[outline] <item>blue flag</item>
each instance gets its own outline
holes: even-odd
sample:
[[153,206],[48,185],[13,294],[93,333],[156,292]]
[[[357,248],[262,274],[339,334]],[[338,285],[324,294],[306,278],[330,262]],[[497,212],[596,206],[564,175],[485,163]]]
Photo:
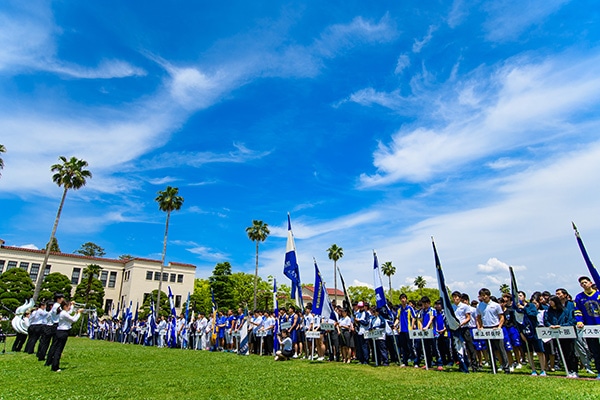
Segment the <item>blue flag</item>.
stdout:
[[600,275],[593,264],[588,254],[575,224],[572,221],[572,224],[579,247],[584,259],[593,280],[597,287],[600,287]]
[[380,311],[380,312],[385,319],[391,320],[395,317],[393,313],[388,306],[382,282],[382,278],[377,256],[375,251],[373,251],[374,261],[373,274],[374,272],[374,284],[376,300],[376,306]]
[[315,281],[313,297],[312,314],[320,316],[330,319],[337,320],[337,315],[334,311],[328,296],[326,287],[319,270],[315,259],[314,263],[315,269]]
[[174,302],[174,297],[170,286],[168,286],[168,296],[171,312],[171,316],[167,333],[167,346],[173,348],[177,347],[177,342],[176,323],[177,319],[176,310]]
[[246,306],[244,309],[244,313],[242,321],[239,330],[240,335],[239,340],[238,355],[249,355],[248,332],[248,310]]
[[274,311],[275,319],[275,325],[273,330],[273,334],[274,350],[275,351],[279,350],[279,339],[277,335],[278,335],[279,331],[279,313],[278,298],[276,279],[274,279],[273,296]]
[[288,232],[283,274],[291,280],[291,299],[296,301],[297,306],[303,310],[303,306],[302,291],[299,271],[299,267],[297,261],[294,239],[291,227],[291,220],[288,212]]

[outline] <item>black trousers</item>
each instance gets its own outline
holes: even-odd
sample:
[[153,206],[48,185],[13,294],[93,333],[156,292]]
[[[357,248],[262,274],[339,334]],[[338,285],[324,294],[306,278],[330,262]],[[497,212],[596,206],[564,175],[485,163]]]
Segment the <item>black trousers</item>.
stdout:
[[12,351],[15,352],[20,352],[27,339],[27,334],[17,333],[16,336],[14,343],[13,341]]
[[46,357],[50,343],[56,331],[56,326],[52,325],[44,325],[41,331],[40,339],[40,343],[38,347],[37,357],[39,361],[45,361]]
[[34,325],[30,325],[28,329],[28,338],[27,342],[25,346],[25,352],[29,354],[34,354],[35,350],[35,346],[41,335],[43,329],[43,325],[39,324]]
[[52,365],[52,358],[55,351],[56,341],[57,326],[58,324],[54,325],[53,326],[51,339],[50,346],[47,353],[45,365],[48,366]]
[[60,360],[68,338],[69,332],[68,330],[57,330],[53,340],[53,343],[51,349],[54,349],[54,352],[47,358],[53,360],[51,365],[52,371],[57,371],[60,367]]

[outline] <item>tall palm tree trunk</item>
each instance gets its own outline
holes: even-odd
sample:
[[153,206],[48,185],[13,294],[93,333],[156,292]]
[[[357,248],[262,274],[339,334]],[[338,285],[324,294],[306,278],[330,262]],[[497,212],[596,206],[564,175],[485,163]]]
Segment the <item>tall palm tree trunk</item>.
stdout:
[[160,301],[162,286],[165,258],[166,255],[167,241],[169,224],[170,214],[168,210],[167,215],[165,232],[163,244],[163,249],[161,261],[161,268],[160,273],[158,290],[157,297],[157,306],[155,311],[156,313],[155,318],[158,318],[160,307]]
[[260,241],[256,240],[256,248],[255,267],[254,288],[254,302],[253,300],[254,306],[254,310],[256,310],[257,306],[257,290],[258,270],[258,258],[259,246],[259,242]]
[[336,303],[336,307],[338,305],[337,302],[337,271],[336,260],[334,260],[334,298]]
[[51,247],[57,228],[65,200],[68,188],[65,187],[62,196],[58,211],[55,220],[49,241],[46,247],[46,250],[43,262],[41,268],[38,273],[34,292],[33,297],[34,302],[37,302],[41,289],[44,277],[44,273],[48,262]]
[[391,279],[391,275],[388,276],[389,282],[389,288],[390,298],[392,294],[392,286]]

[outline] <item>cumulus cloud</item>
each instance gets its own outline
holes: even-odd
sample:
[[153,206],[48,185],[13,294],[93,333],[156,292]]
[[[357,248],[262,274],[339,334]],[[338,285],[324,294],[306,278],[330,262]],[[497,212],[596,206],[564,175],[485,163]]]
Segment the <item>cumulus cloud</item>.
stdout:
[[[434,95],[430,94],[409,100],[423,105],[423,116],[438,116],[428,128],[421,125],[403,127],[393,136],[390,144],[380,143],[374,153],[374,166],[378,169],[375,174],[361,174],[360,181],[365,186],[387,185],[402,180],[415,182],[426,181],[481,158],[503,151],[571,137],[575,132],[572,116],[579,115],[581,108],[600,103],[600,76],[592,66],[600,60],[598,53],[590,56],[571,57],[563,56],[539,62],[517,59],[498,67],[487,75],[487,81],[481,82],[478,89],[472,83],[471,78],[466,78],[464,82],[443,89]],[[403,111],[403,99],[392,92],[387,95],[364,90],[358,93],[362,104],[372,101],[384,106]]]

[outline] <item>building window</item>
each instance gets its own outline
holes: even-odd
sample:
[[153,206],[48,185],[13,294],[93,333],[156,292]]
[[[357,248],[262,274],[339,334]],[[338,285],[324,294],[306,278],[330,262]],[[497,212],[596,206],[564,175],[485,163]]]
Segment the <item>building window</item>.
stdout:
[[182,296],[180,295],[176,295],[175,298],[175,307],[178,308],[181,306],[181,300]]
[[8,264],[6,270],[7,271],[16,267],[17,265],[17,261],[8,261]]
[[39,272],[40,266],[40,264],[36,263],[32,263],[31,266],[30,273],[30,277],[33,282],[36,282]]
[[109,314],[111,310],[113,304],[113,300],[111,299],[106,299],[105,302],[105,306],[104,308],[105,314]]
[[73,268],[71,280],[71,284],[76,285],[79,283],[80,274],[81,272],[81,268]]
[[51,265],[47,265],[44,271],[43,276],[44,280],[49,274],[51,269]]
[[169,278],[169,274],[167,273],[163,273],[162,281],[165,282],[167,282]]
[[147,271],[146,274],[146,280],[152,280],[153,276],[153,272],[151,271]]
[[29,267],[29,263],[27,262],[20,262],[20,263],[19,267],[26,272],[28,271]]
[[0,274],[2,273],[4,268],[5,262],[5,260],[0,260]]
[[155,281],[159,281],[160,279],[160,272],[155,272],[154,275],[154,279]]
[[179,274],[177,277],[177,282],[179,283],[183,283],[184,276],[183,274]]
[[170,282],[175,282],[176,280],[176,274],[170,274]]
[[108,285],[109,288],[114,288],[116,284],[117,272],[113,271],[111,271],[110,274]]
[[108,272],[106,271],[102,271],[100,276],[100,280],[104,288],[105,287],[106,287],[107,282],[108,278]]

